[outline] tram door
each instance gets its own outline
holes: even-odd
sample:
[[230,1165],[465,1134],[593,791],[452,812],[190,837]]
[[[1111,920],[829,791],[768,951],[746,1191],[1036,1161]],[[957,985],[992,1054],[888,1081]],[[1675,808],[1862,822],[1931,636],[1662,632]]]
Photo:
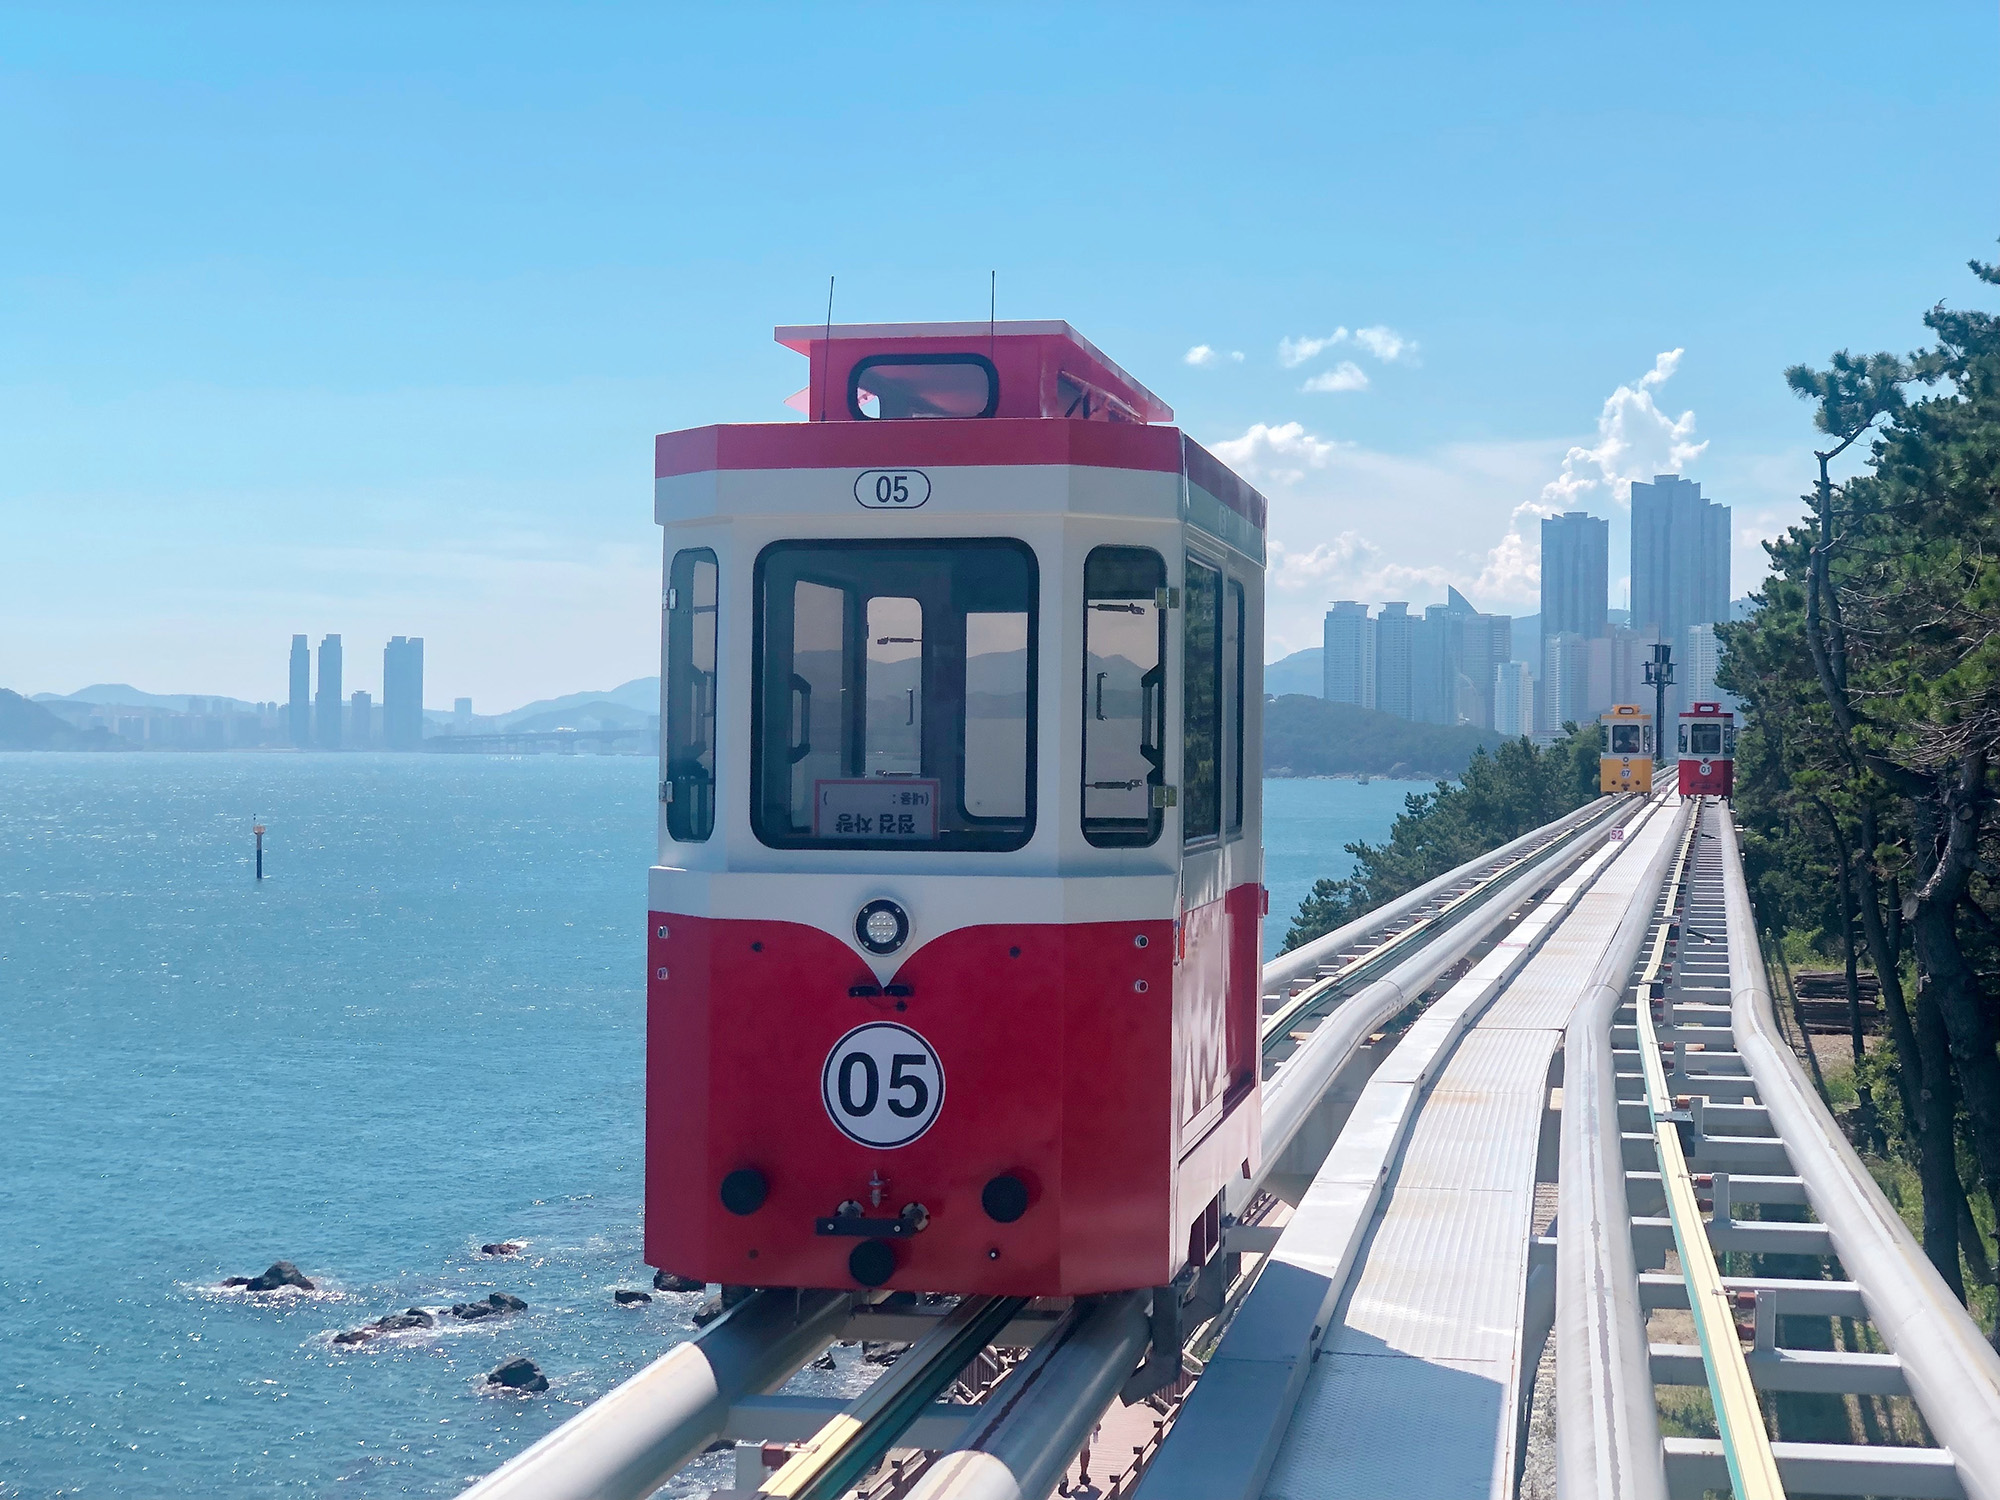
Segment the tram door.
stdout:
[[1176,1122],[1182,1151],[1191,1148],[1221,1116],[1233,1085],[1249,1064],[1254,1045],[1236,1034],[1231,1020],[1243,997],[1232,995],[1232,955],[1250,935],[1232,931],[1239,916],[1225,896],[1248,877],[1234,866],[1242,859],[1245,591],[1220,562],[1189,553],[1185,560],[1182,594],[1182,759],[1179,794],[1183,846],[1174,1015]]

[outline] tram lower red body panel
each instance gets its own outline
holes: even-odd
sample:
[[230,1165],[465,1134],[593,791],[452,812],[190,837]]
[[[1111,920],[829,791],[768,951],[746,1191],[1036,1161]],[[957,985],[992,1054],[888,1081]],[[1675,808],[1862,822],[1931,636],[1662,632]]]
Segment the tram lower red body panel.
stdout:
[[[853,949],[821,929],[781,920],[723,920],[653,913],[649,930],[646,1260],[668,1270],[725,1284],[851,1288],[854,1238],[817,1234],[814,1222],[852,1201],[879,1217],[922,1203],[928,1220],[921,1232],[895,1241],[894,1289],[1025,1295],[1071,1295],[1163,1284],[1181,1267],[1213,1196],[1258,1153],[1256,1065],[1256,886],[1226,897],[1230,982],[1222,1036],[1231,1075],[1219,1120],[1194,1140],[1176,1142],[1175,927],[1170,920],[970,927],[942,935],[909,955],[890,982],[908,995],[850,994],[877,984]],[[934,1123],[913,1142],[885,1150],[857,1143],[836,1126],[822,1097],[822,1075],[834,1046],[854,1028],[885,1020],[912,1029],[934,1050],[944,1086]],[[982,1207],[983,1186],[1004,1173],[1028,1186],[1028,1210],[1012,1223],[995,1222]],[[762,1173],[769,1195],[753,1213],[725,1209],[718,1186],[731,1171]]]
[[1678,761],[1678,791],[1684,797],[1702,795],[1729,797],[1733,794],[1733,759],[1717,757],[1711,760],[1683,758]]

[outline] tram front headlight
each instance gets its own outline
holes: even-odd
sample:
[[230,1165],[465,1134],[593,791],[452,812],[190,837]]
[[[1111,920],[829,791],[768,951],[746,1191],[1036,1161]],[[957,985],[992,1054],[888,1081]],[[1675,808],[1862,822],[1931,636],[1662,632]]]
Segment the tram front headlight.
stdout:
[[877,955],[885,955],[895,952],[907,941],[910,929],[908,914],[896,903],[885,898],[867,903],[858,913],[855,926],[857,939],[866,950]]

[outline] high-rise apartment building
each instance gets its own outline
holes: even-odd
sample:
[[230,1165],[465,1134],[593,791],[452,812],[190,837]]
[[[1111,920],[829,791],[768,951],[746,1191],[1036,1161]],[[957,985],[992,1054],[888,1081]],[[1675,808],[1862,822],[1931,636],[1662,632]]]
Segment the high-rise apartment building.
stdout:
[[1416,618],[1409,614],[1407,601],[1385,602],[1374,622],[1375,646],[1375,707],[1379,711],[1407,719],[1413,718],[1413,674]]
[[1677,669],[1677,676],[1684,677],[1686,685],[1684,696],[1686,702],[1716,702],[1733,710],[1737,705],[1736,699],[1720,687],[1716,680],[1720,662],[1721,650],[1716,629],[1714,625],[1695,625],[1687,630],[1688,650],[1684,664]]
[[1456,722],[1498,728],[1497,707],[1494,697],[1495,670],[1512,659],[1513,617],[1475,612],[1464,615],[1458,622],[1457,664],[1459,689]]
[[374,735],[374,706],[371,694],[363,689],[350,694],[345,743],[350,749],[373,749]]
[[1702,498],[1699,485],[1675,475],[1658,475],[1652,484],[1634,483],[1631,488],[1632,542],[1632,625],[1637,628],[1657,627],[1658,638],[1673,646],[1679,681],[1668,693],[1668,713],[1676,713],[1695,698],[1687,691],[1692,682],[1686,666],[1691,654],[1688,632],[1695,626],[1712,625],[1730,618],[1730,508]]
[[1582,512],[1569,512],[1541,521],[1540,622],[1544,639],[1566,632],[1594,640],[1607,630],[1609,522]]
[[1332,701],[1374,708],[1374,623],[1369,617],[1367,605],[1353,601],[1335,601],[1323,621],[1323,697]]
[[339,634],[327,634],[320,643],[318,665],[319,689],[315,704],[316,739],[319,749],[338,750],[342,745],[342,643]]
[[307,635],[295,634],[292,638],[290,658],[290,701],[288,705],[288,724],[291,743],[297,748],[307,749],[312,742],[311,725],[312,704],[310,690],[311,656]]
[[469,697],[459,697],[454,700],[453,725],[455,732],[463,734],[471,732],[473,715],[473,700]]
[[420,750],[423,736],[423,642],[421,638],[394,637],[385,645],[383,671],[382,740],[384,748],[396,751]]
[[1540,728],[1546,733],[1560,733],[1564,722],[1583,722],[1591,717],[1588,710],[1588,653],[1585,638],[1573,632],[1562,632],[1544,637],[1540,702],[1543,718]]
[[1530,663],[1508,660],[1495,666],[1493,677],[1493,729],[1510,737],[1532,734],[1534,729],[1535,683]]

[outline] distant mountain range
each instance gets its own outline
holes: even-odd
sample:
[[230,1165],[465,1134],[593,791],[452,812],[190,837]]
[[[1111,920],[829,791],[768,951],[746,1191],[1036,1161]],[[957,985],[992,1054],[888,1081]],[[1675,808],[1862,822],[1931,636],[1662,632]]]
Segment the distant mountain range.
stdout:
[[[590,716],[610,728],[641,723],[659,712],[659,677],[635,679],[608,690],[579,692],[533,702],[491,718],[504,729],[574,728],[573,719]],[[256,703],[217,694],[154,694],[124,683],[92,685],[67,694],[40,692],[27,701],[38,703],[62,702],[155,709],[181,713],[191,712],[192,701],[199,701],[206,711],[255,712]],[[453,715],[448,709],[426,709],[428,718],[448,722]]]

